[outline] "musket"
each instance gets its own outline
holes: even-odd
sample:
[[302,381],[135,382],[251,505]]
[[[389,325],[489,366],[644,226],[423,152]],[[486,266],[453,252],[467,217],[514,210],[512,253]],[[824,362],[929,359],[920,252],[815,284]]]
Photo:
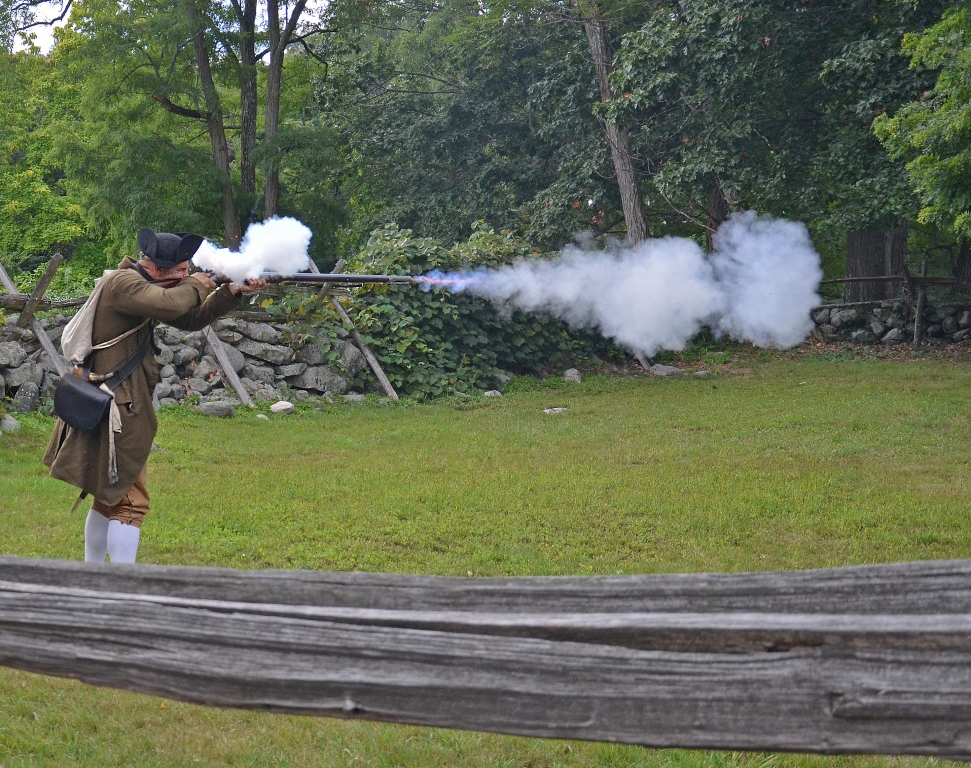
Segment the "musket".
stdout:
[[[418,283],[417,279],[411,276],[401,275],[376,275],[333,273],[300,273],[288,274],[267,273],[258,275],[256,279],[264,279],[271,284],[287,283],[306,284],[334,284],[355,285],[378,284],[401,284]],[[233,282],[229,277],[219,274],[215,274],[210,278],[217,284],[223,284]]]
[[[292,274],[264,273],[253,279],[264,279],[270,284],[292,283],[299,284],[329,284],[352,285],[383,284],[416,284],[422,281],[417,277],[403,275],[376,275],[333,273],[296,273]],[[211,275],[210,279],[218,285],[236,282],[227,276],[218,273]],[[173,287],[185,278],[176,278],[167,280],[151,281],[155,284],[165,287]]]

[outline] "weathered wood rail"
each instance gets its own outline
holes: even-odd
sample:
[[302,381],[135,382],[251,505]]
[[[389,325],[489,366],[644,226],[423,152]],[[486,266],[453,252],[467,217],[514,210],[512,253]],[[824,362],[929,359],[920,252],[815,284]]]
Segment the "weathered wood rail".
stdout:
[[971,759],[971,561],[943,561],[782,573],[671,575],[623,577],[445,578],[392,575],[105,565],[0,557],[0,665],[209,705],[459,728],[543,737],[613,741],[660,747],[931,755]]

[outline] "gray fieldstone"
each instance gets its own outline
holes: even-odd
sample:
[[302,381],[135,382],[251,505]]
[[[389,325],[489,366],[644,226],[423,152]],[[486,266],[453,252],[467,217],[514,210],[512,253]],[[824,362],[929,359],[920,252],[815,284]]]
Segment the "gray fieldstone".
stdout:
[[296,360],[305,363],[309,366],[317,366],[326,362],[326,354],[320,346],[315,344],[308,344],[298,351],[296,355]]
[[307,369],[308,365],[302,362],[293,363],[276,367],[275,372],[278,378],[287,378],[299,375]]
[[343,399],[345,403],[359,403],[364,402],[365,398],[364,394],[354,393],[343,394]]
[[200,404],[206,402],[227,402],[234,405],[239,405],[241,402],[232,390],[224,389],[215,389],[207,395],[199,398]]
[[301,389],[310,389],[324,393],[342,394],[347,391],[349,385],[347,380],[331,367],[327,366],[309,366],[304,372],[294,377],[288,383],[293,387]]
[[957,315],[957,319],[959,328],[963,329],[971,327],[971,310],[966,310]]
[[212,389],[211,383],[204,379],[196,378],[190,378],[188,382],[188,386],[191,393],[202,395],[208,394]]
[[173,375],[164,379],[172,386],[174,390],[178,390],[181,391],[181,378],[177,375]]
[[218,372],[219,368],[218,364],[214,358],[208,355],[204,355],[195,367],[194,374],[195,377],[208,380],[210,376]]
[[163,398],[169,397],[172,393],[172,386],[168,382],[162,381],[156,385],[154,392],[154,396],[160,400]]
[[8,414],[0,418],[0,430],[7,433],[15,433],[21,428],[21,424],[13,417]]
[[574,368],[570,368],[565,371],[563,375],[564,381],[569,382],[578,383],[582,383],[582,377],[578,369]]
[[501,372],[495,375],[496,381],[498,381],[500,385],[504,385],[512,381],[513,377],[512,375],[505,372]]
[[185,337],[185,344],[193,347],[197,349],[201,349],[205,345],[206,341],[205,333],[202,331],[192,331],[194,332],[187,333]]
[[274,344],[282,339],[282,333],[266,323],[253,323],[238,319],[235,330],[254,341]]
[[367,362],[364,356],[354,343],[348,342],[343,342],[338,352],[339,359],[344,370],[352,377],[364,370],[367,366]]
[[159,352],[155,354],[155,360],[159,366],[164,366],[173,362],[174,354],[170,346],[159,344]]
[[279,400],[281,399],[281,393],[276,389],[268,385],[260,383],[252,395],[254,400],[262,401]]
[[158,397],[153,394],[152,401],[152,406],[154,411],[156,412],[160,411],[162,406]]
[[295,413],[295,407],[292,403],[282,400],[269,407],[272,413],[285,415]]
[[497,390],[488,390],[483,393],[483,397],[503,397],[502,393]]
[[276,379],[274,369],[268,366],[261,366],[250,363],[246,363],[241,370],[243,377],[248,378],[256,382],[262,382],[273,386]]
[[815,324],[818,325],[829,323],[830,313],[830,308],[823,308],[814,311],[811,313],[811,317]]
[[38,387],[38,392],[43,380],[44,372],[42,368],[31,360],[16,368],[6,370],[3,374],[7,388],[15,389],[30,381]]
[[954,334],[953,339],[955,343],[961,342],[971,337],[971,328],[966,328],[960,330]]
[[887,330],[886,326],[878,319],[874,318],[870,324],[870,331],[878,338],[882,337]]
[[0,374],[0,401],[6,397],[6,384],[3,376]]
[[223,386],[224,386],[224,382],[222,376],[217,373],[208,381],[214,390]]
[[20,344],[11,341],[0,343],[0,368],[16,368],[22,365],[27,356],[26,352]]
[[839,331],[837,327],[833,325],[829,324],[823,324],[818,327],[819,332],[823,335],[823,337],[828,339],[837,337],[839,335]]
[[173,358],[171,363],[177,367],[183,366],[200,357],[199,351],[189,346],[183,345],[173,349]]
[[303,401],[307,400],[311,397],[310,393],[304,390],[294,390],[292,394],[293,398],[298,401]]
[[[223,344],[223,348],[229,361],[235,372],[241,371],[246,363],[246,358],[240,351],[233,346],[228,344]],[[205,349],[206,354],[214,358],[219,366],[215,351],[211,345],[207,345]]]
[[169,406],[178,405],[179,401],[173,398],[159,398],[159,405],[163,408]]
[[217,332],[225,330],[233,330],[236,328],[239,321],[237,319],[230,317],[223,317],[214,321],[210,326]]
[[933,323],[928,325],[925,331],[925,335],[929,337],[935,338],[943,336],[943,329],[941,324],[937,323]]
[[693,375],[697,377],[707,377],[711,375],[711,372],[706,370],[700,370],[693,373]]
[[157,335],[162,343],[171,346],[182,345],[185,338],[185,333],[170,326],[164,325],[160,325],[157,329]]
[[159,373],[160,379],[167,379],[175,375],[175,368],[170,364],[161,367]]
[[208,401],[197,406],[193,409],[208,416],[223,418],[232,418],[235,414],[235,407],[230,403],[223,401]]
[[682,375],[682,371],[678,367],[655,364],[650,367],[649,371],[653,376],[660,377],[676,377]]
[[830,316],[830,324],[839,328],[853,323],[859,320],[859,315],[858,310],[851,308],[840,310],[832,310]]
[[260,420],[268,421],[269,419],[268,415],[262,414],[257,414],[256,418]]
[[292,348],[274,345],[249,339],[244,339],[238,346],[239,351],[246,355],[268,362],[274,365],[282,365],[290,362],[294,359],[295,353]]
[[862,329],[853,332],[850,336],[850,342],[865,344],[874,343],[878,338],[870,330]]
[[19,388],[11,404],[11,409],[16,412],[25,413],[32,411],[36,409],[39,401],[40,389],[38,385],[32,381],[28,381]]
[[945,317],[941,323],[943,332],[948,335],[954,334],[959,329],[958,320],[953,314],[952,316]]
[[239,343],[243,339],[243,335],[235,331],[225,330],[217,332],[217,337],[222,341],[228,344],[234,345]]
[[946,305],[937,309],[936,313],[941,320],[954,316],[958,312],[958,308],[950,305]]
[[881,338],[881,342],[888,344],[895,344],[904,343],[907,339],[907,333],[903,330],[898,328],[894,328]]

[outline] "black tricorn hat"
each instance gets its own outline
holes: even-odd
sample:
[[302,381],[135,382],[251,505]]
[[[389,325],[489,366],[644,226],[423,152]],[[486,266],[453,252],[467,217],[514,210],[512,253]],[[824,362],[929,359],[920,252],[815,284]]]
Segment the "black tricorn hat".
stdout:
[[146,227],[139,230],[137,240],[140,253],[162,268],[168,269],[188,260],[193,256],[204,240],[201,236],[189,233],[156,233],[151,229]]

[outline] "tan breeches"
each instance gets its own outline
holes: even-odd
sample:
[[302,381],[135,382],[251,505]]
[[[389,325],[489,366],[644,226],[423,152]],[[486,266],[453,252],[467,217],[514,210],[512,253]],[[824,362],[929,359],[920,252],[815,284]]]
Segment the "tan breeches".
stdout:
[[133,485],[123,499],[117,505],[109,505],[96,499],[91,508],[110,520],[116,520],[140,528],[144,517],[149,512],[150,498],[147,490],[146,479],[147,464],[140,472]]

